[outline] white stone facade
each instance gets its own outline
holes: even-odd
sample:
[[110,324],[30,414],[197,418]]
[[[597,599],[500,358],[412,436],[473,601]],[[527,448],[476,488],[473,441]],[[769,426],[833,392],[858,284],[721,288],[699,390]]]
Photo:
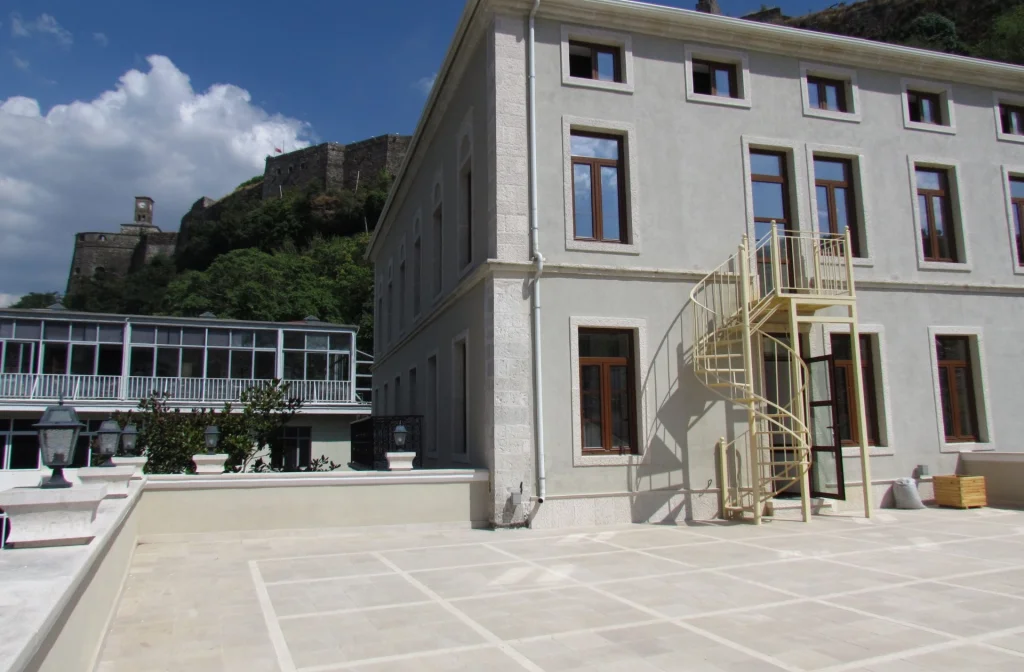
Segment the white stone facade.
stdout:
[[[447,344],[457,333],[468,332],[469,461],[491,470],[494,525],[547,526],[711,518],[718,512],[715,443],[742,430],[746,417],[699,385],[689,361],[693,325],[687,302],[693,285],[736,250],[743,235],[755,235],[750,150],[774,150],[784,155],[791,220],[799,230],[817,230],[821,222],[814,170],[816,157],[849,160],[861,254],[854,262],[861,329],[872,342],[880,440],[873,447],[872,497],[885,505],[892,480],[927,466],[932,474],[953,472],[961,450],[1020,451],[1011,438],[1024,432],[1024,419],[1014,406],[1024,348],[1018,334],[1024,322],[1024,265],[1017,260],[1010,180],[1024,175],[1024,145],[999,127],[998,104],[1024,100],[1024,68],[616,0],[584,12],[567,0],[542,0],[536,20],[537,210],[544,263],[540,331],[544,425],[534,428],[532,292],[535,272],[530,242],[528,53],[530,1],[472,0],[467,7],[395,188],[369,250],[381,278],[421,211],[427,239],[432,177],[441,170],[448,203],[457,177],[451,149],[468,110],[475,110],[473,150],[487,175],[476,177],[473,272],[458,274],[454,247],[443,254],[444,289],[403,336],[377,349],[375,389],[435,357],[442,378],[428,391],[426,375],[418,373],[418,409],[439,416],[438,450],[429,467],[458,461],[447,449],[452,385]],[[580,452],[578,328],[587,325],[623,325],[633,333],[640,444],[636,455],[594,457]],[[607,132],[624,138],[626,245],[574,240],[571,164],[567,136],[575,130]],[[935,336],[969,338],[979,427],[976,441],[946,441],[936,369]],[[923,259],[914,167],[940,167],[948,170],[958,251],[956,264]],[[584,38],[621,48],[623,86],[602,86],[566,75],[568,42]],[[710,58],[735,64],[740,97],[726,101],[694,91],[693,61]],[[845,80],[849,110],[827,114],[811,107],[807,76]],[[907,89],[937,94],[948,119],[942,129],[923,128],[907,112]],[[856,447],[843,450],[848,507],[857,508],[863,493]],[[811,355],[830,353],[832,328],[817,326],[805,334]],[[546,501],[537,501],[537,432],[545,439]],[[457,220],[445,218],[444,240],[455,243]],[[377,302],[379,324],[400,309]],[[424,297],[435,271],[423,265]],[[512,508],[511,494],[522,491],[522,508]]]

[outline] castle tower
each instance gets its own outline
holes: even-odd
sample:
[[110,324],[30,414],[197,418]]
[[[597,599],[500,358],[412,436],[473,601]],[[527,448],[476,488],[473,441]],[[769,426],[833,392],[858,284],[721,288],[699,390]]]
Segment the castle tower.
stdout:
[[135,210],[134,223],[139,226],[153,226],[153,212],[154,200],[147,196],[137,196],[135,199]]
[[698,0],[696,7],[696,10],[702,12],[719,15],[722,13],[717,0]]

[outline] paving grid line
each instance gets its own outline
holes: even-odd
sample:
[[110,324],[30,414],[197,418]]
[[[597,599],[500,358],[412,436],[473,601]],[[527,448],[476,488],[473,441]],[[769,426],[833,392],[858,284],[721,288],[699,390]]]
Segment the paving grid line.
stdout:
[[[678,572],[662,573],[592,581],[588,581],[572,576],[574,585],[599,586],[634,581],[709,573],[734,579],[745,580],[727,572],[733,570],[766,564],[779,564],[804,560],[830,560],[831,556],[797,556],[762,562],[722,566],[714,568],[698,568],[683,561],[654,554],[646,551],[678,547],[678,545],[640,549],[625,547],[606,540],[600,542],[620,549],[615,551],[537,558],[538,561],[568,560],[627,553],[634,553],[682,565],[688,569]],[[814,600],[826,600],[927,583],[944,583],[938,580],[911,576],[875,568],[867,568],[837,561],[833,563],[860,570],[891,575],[905,580],[900,583],[842,591],[815,596],[807,596],[759,583],[759,586],[794,599],[751,606],[731,608],[678,617],[684,619],[741,613],[774,606],[786,606]],[[551,591],[568,587],[563,584],[528,588],[510,588],[506,590],[443,598],[451,602],[456,602]],[[423,605],[427,602],[413,601],[372,607],[312,612],[278,617],[284,620],[350,613],[366,610],[381,610]],[[529,560],[516,556],[507,561],[416,570],[404,570],[411,575],[450,569],[529,564]],[[313,579],[301,579],[266,583],[266,585],[287,585],[299,583],[394,576],[395,572],[388,572]],[[967,578],[1006,571],[1017,566],[1008,564],[1004,567],[955,574],[944,578]],[[849,552],[843,555],[918,547],[917,545],[908,547],[892,547]],[[557,569],[538,564],[544,572],[565,578]],[[943,584],[979,592],[994,592],[952,584]],[[734,543],[747,545],[743,542],[720,541],[724,544]],[[421,547],[423,551],[434,547]],[[704,545],[691,544],[683,546]]]
[[[590,633],[638,627],[664,622],[673,623],[689,630],[695,630],[691,628],[686,628],[686,624],[679,622],[692,618],[707,617],[716,613],[705,613],[698,615],[692,615],[674,620],[653,610],[649,610],[629,600],[620,599],[616,595],[600,590],[598,592],[612,599],[626,603],[645,612],[657,615],[659,619],[648,621],[631,623],[599,628],[591,628],[559,633],[553,636],[562,637],[575,633]],[[770,606],[779,606],[804,602],[822,602],[824,598],[836,597],[844,595],[883,590],[893,586],[886,586],[833,593],[815,598],[806,597],[789,591],[785,591],[753,581],[748,580],[747,582],[784,594],[789,593],[793,595],[795,599],[767,604],[763,604],[746,607],[738,607],[733,610],[724,610],[731,613],[761,610]],[[916,649],[909,649],[899,653],[876,659],[866,659],[843,666],[837,666],[827,669],[834,672],[841,670],[852,670],[865,664],[881,662],[888,660],[897,660],[901,657],[905,657],[914,652],[927,653],[934,649],[936,650],[963,645],[960,639],[950,639],[945,642],[930,645]],[[560,575],[576,587],[584,587],[589,588],[593,585],[571,576],[566,576],[554,569],[548,568],[537,561],[509,554],[510,560],[507,564],[520,563],[527,563],[542,571]],[[315,670],[345,669],[371,663],[371,660],[361,660],[338,665],[322,666],[303,670],[303,672],[311,672]],[[626,547],[600,540],[604,543],[619,549],[619,552],[631,552],[639,554],[645,554],[658,559],[667,559],[683,564],[684,562],[657,555],[644,553],[643,549],[638,549]],[[1013,565],[1008,565],[1008,568],[1004,568],[952,575],[958,577],[998,573],[1013,569]],[[451,601],[497,596],[505,594],[524,592],[524,591],[509,590],[504,593],[493,593],[455,598]],[[700,569],[692,571],[677,573],[684,575],[688,574],[711,573],[735,579],[729,574],[712,569]],[[908,579],[907,584],[933,583],[932,580],[908,577],[904,577],[895,573],[887,572],[892,575]],[[531,637],[509,640],[509,643],[540,640],[549,638],[553,635],[541,635],[536,637]],[[430,655],[440,655],[436,652],[401,655],[401,660],[408,660]],[[1013,634],[1012,631],[1002,631],[988,635],[975,637],[971,639],[993,638]],[[735,649],[735,642],[716,636],[710,638]],[[569,586],[536,589],[546,591],[564,589]],[[594,555],[595,552],[571,556],[577,558],[583,558]],[[783,561],[795,559],[827,559],[821,557],[797,558],[787,558]],[[696,628],[696,633],[706,637],[709,636],[703,630]],[[551,558],[536,558],[539,559],[571,559],[564,556],[560,558],[556,556]],[[897,620],[900,625],[921,628],[912,624],[906,624]],[[862,615],[872,618],[879,618],[876,615],[866,613]],[[483,645],[471,647],[467,649],[484,648],[489,646]],[[936,634],[947,637],[947,634],[937,630]],[[1006,649],[996,646],[992,646],[1001,652]],[[598,583],[612,583],[616,580],[609,580]],[[383,660],[396,660],[393,656]],[[426,550],[433,547],[419,547]],[[500,552],[505,550],[495,548]],[[531,593],[535,589],[528,589]],[[715,540],[722,541],[728,542],[728,540]],[[608,553],[600,553],[601,556]],[[626,580],[636,579],[632,577]]]
[[[928,653],[935,649],[953,648],[972,643],[976,640],[987,640],[1024,632],[1024,627],[1017,626],[999,631],[984,633],[978,635],[966,636],[912,623],[891,617],[832,602],[830,600],[846,595],[842,593],[834,595],[807,598],[807,601],[837,608],[864,616],[894,623],[902,626],[925,631],[947,638],[949,641],[906,650],[902,652],[876,657],[880,660],[871,659],[856,661],[852,663],[829,667],[818,672],[837,672],[841,670],[853,670],[858,669],[867,664],[897,660],[903,657],[920,655],[916,652]],[[995,570],[984,570],[957,576],[969,576],[980,575],[1004,571],[1017,568],[1012,566]],[[733,576],[737,579],[763,588],[771,588],[765,584],[752,579]],[[922,579],[912,583],[942,583],[934,579]],[[1024,654],[1007,649],[1006,651],[1024,659]],[[732,576],[727,573],[716,570],[715,572],[727,576]],[[995,645],[988,645],[1001,651],[1002,647]],[[896,586],[887,586],[871,590],[879,590]],[[867,591],[859,590],[846,593],[851,594]],[[890,572],[884,572],[898,576],[903,576]],[[784,591],[795,596],[791,591]],[[847,566],[863,569],[852,565]]]
[[404,571],[391,561],[377,553],[378,559],[390,567],[433,601],[465,624],[487,641],[494,645],[523,668],[532,672],[546,672],[495,634],[449,602],[441,597],[431,589],[408,573]]
[[947,642],[936,643],[901,652],[883,655],[858,661],[820,669],[815,672],[847,672],[862,669],[864,665],[870,665],[916,657],[943,650],[961,648],[974,645],[1004,653],[1009,653],[1024,659],[1024,654],[987,643],[986,640],[1015,634],[1024,633],[1024,627],[1017,627],[992,633],[985,633]]
[[[710,543],[754,543],[702,533],[700,529],[714,529],[750,527],[741,523],[705,521],[697,521],[688,525],[652,525],[644,529],[617,528],[608,530],[591,529],[587,531],[570,534],[558,543],[567,545],[581,541],[590,541],[606,543],[605,535],[630,534],[649,532],[649,528],[669,530],[671,534],[691,534],[707,540],[703,542],[670,544],[646,547],[650,549],[672,548],[689,545],[704,545]],[[859,535],[862,531],[883,528],[903,528],[926,524],[918,521],[899,521],[882,524],[851,524],[844,528],[832,527],[823,530],[820,525],[804,530],[795,529],[773,534],[770,538],[777,539],[808,535],[820,536],[849,535]],[[466,541],[457,543],[402,547],[387,549],[360,550],[292,556],[281,556],[257,559],[258,562],[290,561],[366,554],[407,552],[434,549],[446,549],[475,546],[482,542]],[[488,542],[494,544],[510,544],[534,542],[557,538],[558,530],[530,530],[534,537],[519,539],[504,539]],[[997,539],[1008,540],[1018,543],[1017,539],[1003,535],[974,536],[962,533],[924,528],[928,531],[952,535],[966,539]],[[326,537],[332,539],[359,538],[358,533]],[[929,523],[948,522],[939,515],[929,515]],[[839,521],[863,519],[835,516],[818,516]],[[456,569],[467,565],[450,566],[411,571],[432,571],[436,569]],[[543,556],[535,559],[546,559],[556,557],[574,557],[588,554],[572,554],[572,556]],[[995,523],[1011,527],[1018,527],[1018,522]],[[979,516],[986,522],[997,516]],[[321,538],[314,536],[296,538],[304,540]],[[502,531],[491,531],[496,535],[504,535]],[[950,543],[964,540],[958,539],[939,543]],[[620,547],[625,550],[638,550],[628,547]],[[934,510],[928,509],[927,514],[932,514]],[[487,534],[486,530],[474,530]],[[793,525],[804,525],[794,521]],[[1024,542],[1022,535],[1019,542]],[[852,551],[856,553],[869,551]],[[766,523],[770,526],[777,523]]]
[[279,621],[296,620],[307,618],[314,618],[326,616],[335,616],[356,613],[379,611],[384,611],[389,609],[422,606],[433,604],[428,600],[416,601],[392,604],[380,605],[376,605],[365,607],[358,607],[294,614],[285,615],[277,617]]
[[[1024,600],[1024,595],[1014,595],[966,585],[951,583],[949,579],[964,579],[1024,569],[1021,565],[1008,564],[1003,567],[929,578],[916,577],[888,570],[874,568],[867,570],[886,574],[896,577],[907,579],[907,583],[902,585],[895,585],[890,587],[902,587],[906,585],[913,585],[919,583],[930,583],[965,590],[1018,600]],[[821,558],[821,560],[846,567],[863,570],[868,569],[857,565],[827,558]],[[824,599],[829,596],[820,596],[819,599]]]
[[248,563],[258,601],[262,612],[267,629],[281,672],[296,672],[296,668],[268,592],[255,560],[250,560]]
[[[804,672],[798,668],[793,667],[779,660],[755,650],[735,643],[689,624],[683,623],[653,609],[621,597],[597,587],[579,583],[573,577],[566,575],[567,579],[576,583],[580,587],[591,591],[630,607],[643,613],[659,618],[663,621],[677,626],[740,652],[789,672]],[[538,563],[526,561],[538,567]]]
[[[373,572],[362,574],[353,574],[302,579],[290,579],[264,582],[267,587],[292,585],[328,581],[339,581],[372,578],[377,578],[389,576],[393,576],[393,572]],[[251,562],[260,562],[258,559]]]
[[376,657],[343,662],[304,667],[297,670],[297,672],[329,672],[376,664],[381,664],[411,660],[426,657],[433,657],[497,648],[494,644],[478,644],[452,647],[422,652],[416,652]]
[[[666,575],[683,575],[710,572],[735,579],[739,578],[713,568],[696,568],[681,561],[648,553],[645,551],[682,546],[706,547],[713,542],[721,544],[735,544],[778,553],[779,551],[759,545],[765,542],[783,537],[798,537],[813,532],[816,537],[838,537],[846,539],[857,538],[862,532],[876,530],[905,530],[914,531],[919,530],[923,533],[940,533],[958,538],[928,544],[929,548],[943,546],[945,551],[959,550],[965,542],[989,539],[997,539],[1017,544],[1024,542],[1024,537],[1020,536],[1020,532],[1024,532],[1024,528],[1008,518],[999,521],[1000,525],[1007,530],[1007,534],[997,535],[973,536],[965,532],[948,532],[940,528],[926,527],[934,523],[946,522],[942,516],[934,516],[933,521],[903,520],[895,524],[854,526],[832,527],[824,530],[819,526],[805,532],[767,535],[763,537],[757,536],[750,538],[720,537],[696,532],[693,527],[670,527],[670,534],[690,532],[707,540],[697,543],[650,546],[645,549],[626,546],[608,541],[618,538],[623,542],[625,535],[647,532],[650,528],[604,531],[590,531],[573,534],[558,541],[558,545],[569,544],[581,541],[594,541],[604,544],[615,550],[575,554],[567,556],[546,556],[534,559],[522,558],[510,552],[505,554],[511,558],[508,562],[492,563],[496,565],[514,565],[518,563],[535,567],[548,571],[553,570],[540,564],[545,561],[566,561],[593,556],[604,556],[616,554],[635,553],[673,562],[686,568],[679,572],[674,572]],[[862,567],[855,565],[848,565],[864,570],[884,573],[909,580],[903,583],[873,588],[865,588],[822,595],[812,598],[801,597],[785,601],[784,604],[797,604],[803,602],[819,602],[844,595],[884,590],[895,585],[908,585],[932,583],[951,586],[976,592],[995,592],[973,587],[947,583],[956,578],[1000,573],[1019,569],[1017,565],[1007,564],[1007,566],[990,569],[944,575],[930,579],[909,576],[875,567]],[[990,633],[984,633],[967,638],[961,638],[966,644],[958,639],[896,653],[830,667],[829,671],[834,668],[851,670],[872,662],[916,655],[924,655],[929,649],[953,649],[967,645],[975,645],[1001,653],[1024,658],[1024,653],[1019,652],[990,643],[988,641],[1021,633],[1024,628],[1018,628]],[[774,562],[782,563],[799,559],[832,561],[837,556],[849,556],[864,553],[877,553],[907,549],[912,550],[920,550],[920,543],[909,546],[890,546],[883,544],[878,548],[825,555],[803,555],[798,552],[794,555]],[[585,633],[641,627],[644,625],[664,622],[680,624],[662,616],[658,619],[560,633],[556,635],[545,635],[517,640],[505,640],[512,642],[568,636],[574,632]],[[588,582],[574,577],[564,577],[564,568],[561,576],[576,585],[588,587],[592,584],[600,585],[652,578],[665,575],[650,575]],[[493,544],[497,546],[509,546],[511,550],[515,550],[515,543],[531,541],[537,543],[542,543],[550,537],[539,536],[528,539],[504,540]],[[459,544],[423,545],[413,547],[407,550],[430,550],[443,547],[466,547],[479,545],[480,541]],[[325,669],[345,669],[371,663],[367,658],[362,660],[319,666]],[[459,598],[451,598],[449,601],[487,597],[496,597],[522,591],[513,589],[498,593],[489,593]],[[394,659],[412,659],[440,654],[428,651],[397,655]],[[400,549],[388,549],[377,551],[356,551],[340,554],[323,554],[330,556],[364,554],[386,554]],[[784,605],[779,603],[772,603],[739,608],[738,611],[754,611]],[[417,569],[407,570],[410,575],[418,574],[424,572],[445,570],[444,566],[421,570]],[[488,649],[493,645],[481,644],[457,648],[465,650]],[[693,618],[705,617],[716,612],[705,612],[701,614],[681,617],[677,621]],[[364,575],[352,575],[347,577],[326,577],[330,579],[357,578]],[[730,566],[729,570],[764,562]],[[986,558],[977,558],[957,555],[968,560],[989,560]],[[866,612],[865,617],[879,619],[879,615]],[[251,565],[265,560],[273,561],[272,557],[259,560],[249,561]],[[321,557],[321,555],[296,556],[302,559]],[[993,593],[1002,596],[1018,597],[1007,593]],[[609,599],[619,601],[615,595],[608,595]],[[373,610],[373,606],[356,611]],[[986,517],[983,522],[996,522]],[[833,564],[849,564],[836,560]],[[559,590],[552,587],[538,590]],[[904,626],[920,627],[901,622]],[[780,592],[772,586],[766,586],[770,589]],[[829,604],[829,606],[843,608],[839,605]],[[964,522],[968,522],[965,517],[960,517]],[[1004,563],[1004,559],[993,562]],[[948,633],[943,633],[943,637],[949,637]],[[700,527],[712,527],[707,524]],[[701,635],[707,637],[702,630]],[[452,569],[460,567],[456,565]]]

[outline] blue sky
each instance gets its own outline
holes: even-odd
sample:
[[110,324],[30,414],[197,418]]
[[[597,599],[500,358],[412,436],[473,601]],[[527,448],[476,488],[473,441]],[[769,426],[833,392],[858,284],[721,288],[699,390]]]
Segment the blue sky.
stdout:
[[[385,133],[412,133],[425,100],[428,82],[439,66],[464,4],[463,0],[295,0],[291,2],[184,0],[169,2],[149,0],[8,0],[0,14],[0,238],[0,303],[27,291],[63,289],[75,230],[112,231],[131,214],[131,197],[142,192],[157,198],[156,221],[165,230],[173,230],[190,203],[204,194],[216,198],[259,171],[268,146],[289,149],[320,141],[347,142]],[[832,4],[826,0],[784,0],[778,3],[787,14],[800,14]],[[736,16],[760,8],[761,1],[719,0],[724,12]],[[697,0],[667,0],[661,3],[691,9]]]

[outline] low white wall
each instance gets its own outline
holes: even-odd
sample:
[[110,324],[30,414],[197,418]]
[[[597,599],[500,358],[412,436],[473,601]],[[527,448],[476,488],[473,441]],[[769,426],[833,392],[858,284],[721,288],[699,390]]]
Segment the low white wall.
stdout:
[[982,453],[962,453],[960,459],[959,474],[964,475],[985,477],[988,506],[1012,508],[1024,508],[1024,453],[992,452]]
[[417,470],[400,473],[359,471],[287,474],[227,474],[205,477],[170,475],[149,477],[139,509],[141,536],[172,534],[407,524],[456,523],[484,526],[489,521],[487,472],[474,470]]
[[[12,672],[63,672],[94,669],[106,632],[113,617],[137,541],[137,507],[141,493],[139,486],[133,486],[133,492],[127,499],[104,500],[96,522],[97,535],[88,546],[50,549],[42,548],[4,550],[5,560],[23,558],[29,567],[46,560],[45,555],[49,553],[58,554],[81,553],[81,559],[73,564],[73,575],[52,577],[45,586],[40,580],[31,608],[22,609],[27,624],[34,628],[32,635],[21,643],[22,649],[8,669]],[[37,611],[45,614],[38,625],[31,620]],[[14,637],[15,633],[7,631],[6,636]]]

